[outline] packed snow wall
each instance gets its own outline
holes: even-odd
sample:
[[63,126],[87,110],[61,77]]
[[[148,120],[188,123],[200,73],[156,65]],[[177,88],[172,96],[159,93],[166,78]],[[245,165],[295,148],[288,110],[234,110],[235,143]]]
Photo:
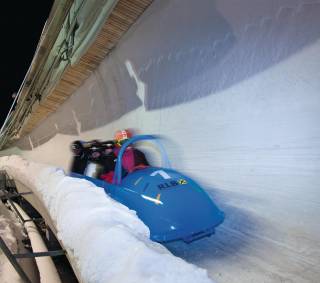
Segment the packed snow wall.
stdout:
[[69,148],[70,142],[76,139],[110,139],[116,129],[133,128],[138,133],[159,134],[165,137],[165,144],[174,167],[191,176],[203,186],[226,214],[225,223],[218,228],[215,236],[188,245],[172,244],[168,246],[172,252],[208,270],[209,274],[219,282],[318,282],[320,275],[320,223],[316,216],[320,214],[320,129],[319,125],[320,93],[320,1],[283,0],[203,1],[181,0],[164,1],[156,0],[94,73],[58,111],[17,144],[25,157],[61,166],[68,170],[71,154]]

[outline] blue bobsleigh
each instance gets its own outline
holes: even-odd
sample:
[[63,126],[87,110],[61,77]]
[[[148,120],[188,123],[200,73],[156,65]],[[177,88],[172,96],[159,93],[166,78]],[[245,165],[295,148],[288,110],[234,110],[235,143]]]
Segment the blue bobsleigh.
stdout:
[[[103,188],[108,195],[136,212],[139,218],[149,227],[151,240],[158,242],[166,242],[180,240],[188,243],[193,241],[213,234],[217,226],[223,222],[224,218],[224,213],[220,211],[203,189],[195,182],[186,176],[170,168],[169,160],[162,145],[155,136],[149,135],[137,135],[125,142],[120,149],[117,159],[114,175],[113,184],[101,180],[75,173],[71,173],[72,177],[84,178]],[[122,157],[127,147],[132,144],[142,140],[149,140],[158,145],[162,156],[162,167],[147,167],[143,169],[137,170],[123,177],[122,174]]]

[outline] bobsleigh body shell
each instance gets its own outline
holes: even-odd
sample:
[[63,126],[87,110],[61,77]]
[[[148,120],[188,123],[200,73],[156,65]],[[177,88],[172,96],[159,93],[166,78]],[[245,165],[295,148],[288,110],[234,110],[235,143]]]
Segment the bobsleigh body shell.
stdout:
[[186,243],[214,233],[214,228],[223,222],[224,218],[223,212],[219,210],[207,194],[196,182],[184,175],[174,170],[154,167],[149,167],[145,169],[136,171],[123,179],[121,183],[122,190],[117,190],[115,194],[117,199],[130,208],[136,210],[137,214],[150,229],[151,239],[160,242],[165,242],[183,239]]
[[147,168],[133,172],[122,179],[120,184],[116,185],[110,184],[103,181],[81,175],[76,177],[81,177],[87,179],[104,188],[105,192],[113,198],[136,212],[138,216],[150,229],[150,238],[155,241],[160,242],[166,242],[178,240],[182,240],[188,242],[210,235],[214,233],[214,228],[223,222],[224,218],[224,213],[220,211],[204,190],[198,184],[188,177],[174,170],[156,167],[147,167]]

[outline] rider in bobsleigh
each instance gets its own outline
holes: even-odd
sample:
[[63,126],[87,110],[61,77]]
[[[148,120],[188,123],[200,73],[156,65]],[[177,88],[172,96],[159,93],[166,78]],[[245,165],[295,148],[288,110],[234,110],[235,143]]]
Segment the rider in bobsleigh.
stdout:
[[[100,167],[100,169],[96,177],[112,184],[116,160],[121,147],[126,141],[132,137],[132,132],[127,129],[124,130],[120,130],[115,133],[114,140],[111,141],[101,142],[97,140],[93,140],[88,142],[76,141],[72,143],[71,148],[74,155],[73,163],[71,167],[71,172],[82,174],[85,174],[87,167],[89,163],[94,163]],[[143,169],[149,165],[143,152],[129,145],[125,152],[122,159],[123,175],[130,173],[138,169]]]
[[[146,168],[149,164],[145,157],[144,153],[130,145],[125,151],[123,155],[122,162],[122,166],[125,174],[129,174],[138,169]],[[115,133],[114,139],[115,145],[113,149],[112,153],[117,157],[121,147],[126,141],[132,137],[132,132],[127,129],[123,130],[120,130]],[[113,170],[106,172],[99,177],[109,183],[113,182],[114,170],[115,162],[113,165]]]

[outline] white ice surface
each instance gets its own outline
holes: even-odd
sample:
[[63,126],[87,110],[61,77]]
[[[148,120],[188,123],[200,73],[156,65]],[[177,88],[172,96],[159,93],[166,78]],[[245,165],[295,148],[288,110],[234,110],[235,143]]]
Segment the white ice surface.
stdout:
[[215,235],[189,244],[172,244],[169,248],[173,253],[207,270],[210,277],[221,283],[273,282],[319,283],[320,273],[320,177],[320,94],[320,0],[314,0],[232,0],[202,1],[180,0],[166,1],[156,0],[122,39],[91,76],[58,110],[22,140],[20,144],[33,145],[33,150],[19,152],[16,148],[10,149],[29,159],[69,169],[70,163],[70,144],[73,140],[110,139],[116,129],[135,128],[138,133],[163,135],[167,140],[165,145],[174,168],[196,180],[210,195],[226,216],[224,223],[218,227]]
[[149,240],[149,229],[138,219],[135,212],[109,198],[102,189],[85,180],[76,179],[65,175],[62,169],[28,161],[18,156],[0,157],[0,170],[5,170],[15,179],[37,190],[55,223],[58,230],[58,236],[68,251],[73,253],[84,282],[120,282],[139,282],[206,283],[213,282],[208,277],[205,270],[188,263],[172,254],[161,245]]

